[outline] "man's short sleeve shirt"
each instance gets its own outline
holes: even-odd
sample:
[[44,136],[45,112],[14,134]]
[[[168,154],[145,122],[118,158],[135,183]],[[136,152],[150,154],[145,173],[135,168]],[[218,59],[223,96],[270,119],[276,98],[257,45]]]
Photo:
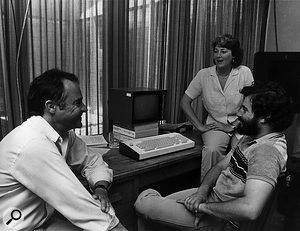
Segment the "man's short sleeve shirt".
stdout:
[[223,170],[218,179],[214,188],[214,192],[222,201],[226,201],[237,198],[242,196],[245,188],[246,181],[249,179],[256,179],[264,181],[275,187],[277,180],[277,178],[281,172],[285,170],[287,155],[286,141],[284,135],[279,133],[272,133],[253,141],[250,137],[245,137],[235,149],[232,154],[229,166],[224,170]]

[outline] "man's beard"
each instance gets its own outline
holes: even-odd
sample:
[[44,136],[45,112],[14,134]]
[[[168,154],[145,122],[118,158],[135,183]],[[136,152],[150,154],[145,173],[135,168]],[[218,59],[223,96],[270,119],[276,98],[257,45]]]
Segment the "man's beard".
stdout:
[[259,123],[257,118],[253,118],[250,120],[244,120],[241,118],[239,118],[240,122],[237,127],[237,132],[242,135],[245,135],[254,137],[258,135],[259,131]]

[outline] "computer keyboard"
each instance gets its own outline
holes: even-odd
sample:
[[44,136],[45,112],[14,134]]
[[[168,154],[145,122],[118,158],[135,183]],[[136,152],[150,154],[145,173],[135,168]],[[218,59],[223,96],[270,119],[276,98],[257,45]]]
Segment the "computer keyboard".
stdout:
[[119,152],[122,154],[130,157],[137,160],[141,160],[162,155],[182,150],[192,148],[195,146],[195,142],[186,137],[178,133],[174,132],[160,135],[147,137],[120,142],[119,147]]

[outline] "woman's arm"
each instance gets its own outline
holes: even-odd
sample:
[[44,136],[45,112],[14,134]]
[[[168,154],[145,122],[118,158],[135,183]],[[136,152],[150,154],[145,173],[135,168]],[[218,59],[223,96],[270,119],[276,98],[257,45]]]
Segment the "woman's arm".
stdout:
[[[202,132],[205,132],[214,128],[215,128],[215,124],[211,124],[203,125],[198,118],[195,113],[191,105],[192,101],[193,101],[188,95],[184,94],[181,100],[181,107],[189,121],[193,124],[195,128]],[[202,108],[201,111],[202,113]]]

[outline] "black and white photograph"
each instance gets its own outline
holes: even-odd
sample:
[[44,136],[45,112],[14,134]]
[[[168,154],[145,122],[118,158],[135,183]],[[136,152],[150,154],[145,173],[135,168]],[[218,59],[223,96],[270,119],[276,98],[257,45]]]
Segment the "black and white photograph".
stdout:
[[300,231],[300,114],[300,0],[0,0],[0,231]]

